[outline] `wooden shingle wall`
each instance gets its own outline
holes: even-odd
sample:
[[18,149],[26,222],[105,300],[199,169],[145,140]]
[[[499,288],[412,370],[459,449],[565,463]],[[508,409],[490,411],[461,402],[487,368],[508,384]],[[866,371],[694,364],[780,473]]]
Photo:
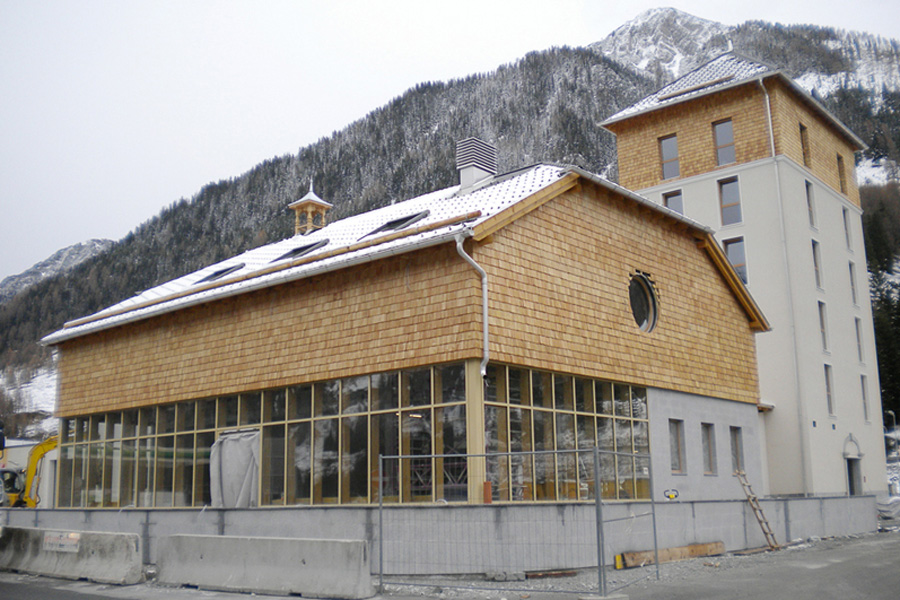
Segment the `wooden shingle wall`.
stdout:
[[800,165],[804,165],[800,131],[801,122],[807,129],[810,155],[810,164],[807,168],[815,175],[836,191],[840,192],[840,180],[838,172],[837,159],[838,154],[842,155],[845,172],[846,191],[845,195],[855,206],[861,206],[855,170],[854,148],[843,136],[839,136],[834,128],[822,117],[801,101],[782,82],[775,80],[767,80],[773,111],[773,128],[775,132],[776,152],[788,156]]
[[[502,362],[746,402],[758,402],[755,341],[745,313],[708,257],[682,227],[592,184],[586,182],[495,233],[492,242],[475,248],[475,258],[488,270],[490,281],[491,358]],[[641,332],[631,315],[628,290],[630,274],[636,270],[647,272],[655,283],[660,305],[658,326],[651,333]]]
[[61,346],[59,416],[69,416],[129,408],[422,365],[481,356],[481,288],[479,275],[457,255],[453,243],[219,301],[65,342]]
[[628,189],[639,190],[663,183],[658,139],[673,134],[677,135],[680,177],[665,180],[669,182],[717,170],[713,122],[732,118],[735,143],[736,163],[746,163],[770,156],[768,129],[761,90],[753,86],[741,86],[715,95],[705,96],[608,126],[617,136],[619,183]]

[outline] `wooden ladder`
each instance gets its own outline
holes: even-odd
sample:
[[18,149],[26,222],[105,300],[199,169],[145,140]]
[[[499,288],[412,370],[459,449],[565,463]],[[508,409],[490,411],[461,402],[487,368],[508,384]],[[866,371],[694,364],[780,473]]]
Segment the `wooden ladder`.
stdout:
[[741,484],[745,494],[764,535],[770,549],[777,550],[779,546],[769,523],[765,516],[761,506],[757,497],[754,493],[745,473],[742,469],[735,472]]

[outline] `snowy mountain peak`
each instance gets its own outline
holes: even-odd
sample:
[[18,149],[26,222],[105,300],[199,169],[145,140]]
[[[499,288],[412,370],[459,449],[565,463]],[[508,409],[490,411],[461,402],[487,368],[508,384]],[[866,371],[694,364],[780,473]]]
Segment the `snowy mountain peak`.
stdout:
[[36,264],[27,270],[19,274],[7,277],[0,282],[0,303],[5,302],[23,290],[45,279],[69,270],[86,260],[110,248],[115,242],[104,239],[93,239],[88,241],[80,243],[61,249],[48,258]]
[[591,48],[650,75],[660,84],[676,78],[705,62],[707,57],[725,52],[730,49],[730,43],[727,36],[730,28],[722,24],[697,17],[673,8],[654,8],[645,12],[618,28],[603,40],[590,46]]

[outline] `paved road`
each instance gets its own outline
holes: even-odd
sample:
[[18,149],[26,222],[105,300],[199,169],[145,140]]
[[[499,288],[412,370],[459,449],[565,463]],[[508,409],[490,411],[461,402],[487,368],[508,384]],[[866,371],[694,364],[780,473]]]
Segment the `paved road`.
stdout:
[[[757,600],[897,600],[900,596],[900,532],[886,533],[819,541],[811,545],[745,557],[708,558],[662,565],[662,581],[649,580],[623,590],[631,600]],[[109,586],[0,572],[0,599],[5,600],[282,600],[282,597],[214,592],[192,589],[174,589],[149,585],[127,586]],[[573,600],[574,595],[443,589],[441,599],[516,600],[527,597],[531,600]],[[422,596],[391,595],[381,600],[422,600]]]

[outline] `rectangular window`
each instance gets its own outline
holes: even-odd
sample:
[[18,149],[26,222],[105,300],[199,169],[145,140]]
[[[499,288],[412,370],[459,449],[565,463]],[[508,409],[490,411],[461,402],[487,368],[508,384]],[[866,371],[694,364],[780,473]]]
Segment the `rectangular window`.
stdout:
[[861,394],[863,413],[865,421],[869,422],[869,408],[868,404],[867,381],[867,375],[860,375]]
[[677,136],[673,134],[659,139],[660,154],[662,167],[662,179],[668,179],[678,177],[680,173],[678,154]]
[[744,456],[743,451],[742,428],[733,426],[730,429],[730,440],[733,472],[736,473],[744,470]]
[[739,184],[737,178],[730,178],[718,182],[720,199],[722,226],[740,223],[742,219]]
[[663,200],[664,206],[672,210],[681,214],[684,214],[683,198],[681,190],[677,190],[675,191],[663,194]]
[[716,150],[717,164],[721,166],[727,164],[734,163],[736,158],[732,119],[728,119],[713,124],[714,135]]
[[809,167],[811,166],[810,152],[810,148],[808,136],[808,131],[807,127],[800,123],[799,128],[803,162],[804,166]]
[[858,305],[858,295],[856,283],[855,265],[852,261],[848,263],[849,265],[849,272],[850,284],[851,298],[854,305]]
[[862,324],[861,319],[857,317],[854,319],[856,339],[858,354],[858,358],[860,363],[864,363],[864,349],[863,345]]
[[809,225],[812,227],[816,227],[816,217],[812,183],[806,180],[805,184],[807,208],[808,209]]
[[747,285],[748,281],[744,239],[742,238],[733,238],[723,242],[724,250],[729,261],[743,282]]
[[843,157],[839,154],[836,155],[840,192],[846,194],[847,192],[847,183],[846,179],[845,166]]
[[711,475],[716,475],[716,457],[715,434],[714,425],[709,423],[701,423],[701,437],[704,466],[704,474]]
[[672,473],[681,474],[686,472],[684,441],[684,425],[683,420],[669,419],[670,453],[671,469]]
[[835,414],[834,408],[833,391],[833,381],[832,366],[825,363],[824,368],[825,385],[826,397],[826,402],[829,416]]
[[821,267],[820,247],[818,241],[812,240],[812,253],[816,287],[823,290],[823,279]]
[[852,251],[852,241],[850,221],[849,212],[847,208],[842,208],[842,214],[843,224],[847,249]]
[[822,345],[823,351],[828,351],[827,317],[826,312],[826,307],[824,303],[820,301],[818,304],[818,314]]

